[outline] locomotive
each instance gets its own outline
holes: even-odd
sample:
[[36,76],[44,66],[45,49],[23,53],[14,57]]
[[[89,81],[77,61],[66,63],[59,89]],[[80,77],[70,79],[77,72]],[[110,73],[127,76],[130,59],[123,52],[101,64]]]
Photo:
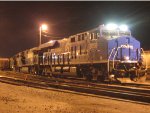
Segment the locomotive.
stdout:
[[23,72],[35,74],[40,75],[49,75],[74,76],[82,78],[86,78],[89,81],[93,79],[100,81],[111,80],[120,81],[127,78],[133,81],[138,81],[142,77],[146,76],[146,68],[142,65],[142,61],[141,52],[140,42],[131,36],[131,32],[126,25],[122,25],[118,27],[117,25],[113,24],[109,24],[107,25],[100,25],[93,29],[73,35],[69,36],[69,37],[58,40],[50,40],[49,42],[39,45],[41,46],[36,47],[20,52],[11,58],[11,66],[13,70]]

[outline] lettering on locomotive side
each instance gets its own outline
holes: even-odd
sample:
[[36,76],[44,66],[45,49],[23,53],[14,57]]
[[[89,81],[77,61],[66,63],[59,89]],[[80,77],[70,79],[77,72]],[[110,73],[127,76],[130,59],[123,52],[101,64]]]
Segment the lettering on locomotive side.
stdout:
[[133,49],[133,45],[125,44],[126,45],[121,45],[122,48],[128,48]]

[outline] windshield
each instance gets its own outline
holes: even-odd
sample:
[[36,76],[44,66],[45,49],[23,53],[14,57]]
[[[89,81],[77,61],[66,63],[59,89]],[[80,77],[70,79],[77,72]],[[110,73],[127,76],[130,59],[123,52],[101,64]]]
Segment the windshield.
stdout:
[[114,36],[117,36],[118,34],[118,32],[116,31],[109,31],[103,30],[102,33],[103,36],[112,36],[110,37]]
[[130,36],[130,34],[131,36],[130,31],[126,31],[112,30],[102,30],[102,36],[106,37],[115,38],[119,36]]

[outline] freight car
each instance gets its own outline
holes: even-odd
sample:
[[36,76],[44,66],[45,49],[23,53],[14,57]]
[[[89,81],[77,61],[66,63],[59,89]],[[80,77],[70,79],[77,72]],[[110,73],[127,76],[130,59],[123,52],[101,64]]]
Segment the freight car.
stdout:
[[7,58],[0,58],[0,70],[8,70],[10,66],[9,63],[9,59]]
[[91,30],[84,32],[75,34],[63,39],[59,40],[52,40],[46,43],[42,44],[38,47],[26,50],[17,54],[12,58],[14,70],[26,72],[41,75],[60,75],[64,76],[69,75],[86,78],[88,80],[96,79],[100,81],[109,80],[114,80],[121,81],[122,79],[129,78],[134,81],[138,80],[142,77],[146,75],[146,68],[142,64],[141,53],[140,42],[131,36],[130,30],[124,25],[118,26],[114,24],[110,24],[106,25],[101,25]]
[[150,77],[150,51],[144,51],[142,54],[143,60],[143,64],[146,66],[148,75],[149,75],[149,79]]

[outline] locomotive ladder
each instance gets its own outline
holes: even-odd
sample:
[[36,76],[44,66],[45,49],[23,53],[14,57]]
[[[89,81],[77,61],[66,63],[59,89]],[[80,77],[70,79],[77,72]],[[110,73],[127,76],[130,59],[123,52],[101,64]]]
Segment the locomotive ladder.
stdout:
[[112,55],[112,54],[116,48],[113,48],[111,51],[111,52],[108,58],[107,67],[108,75],[109,77],[109,65],[110,59]]
[[[107,62],[107,71],[108,71],[108,76],[109,76],[109,72],[110,70],[109,69],[110,69],[109,63],[110,64],[110,59],[115,49],[116,50],[114,56],[113,56],[113,68],[114,68],[114,60],[115,60],[116,55],[119,49],[122,48],[122,45],[116,48],[114,48],[111,50],[111,52],[108,58],[108,62]],[[116,50],[117,49],[117,50]]]

